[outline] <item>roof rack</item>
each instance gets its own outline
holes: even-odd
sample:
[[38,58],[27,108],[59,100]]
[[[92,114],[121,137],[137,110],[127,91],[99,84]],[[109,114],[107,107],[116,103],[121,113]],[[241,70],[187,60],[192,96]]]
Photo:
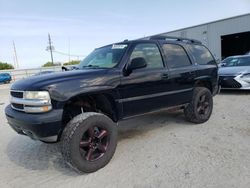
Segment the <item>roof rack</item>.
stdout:
[[148,39],[151,40],[172,40],[184,42],[194,43],[198,44],[202,44],[201,41],[198,40],[185,38],[179,37],[166,36],[160,35],[154,35],[156,36],[152,36]]

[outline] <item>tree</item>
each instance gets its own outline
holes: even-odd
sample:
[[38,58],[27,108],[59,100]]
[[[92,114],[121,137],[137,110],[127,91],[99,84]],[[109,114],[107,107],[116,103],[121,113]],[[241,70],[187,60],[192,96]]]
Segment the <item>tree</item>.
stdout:
[[0,62],[0,70],[14,69],[13,65],[6,63]]
[[56,66],[60,66],[62,64],[58,63],[54,63],[54,65],[52,62],[48,62],[43,65],[41,66],[43,67],[47,67]]
[[63,65],[66,65],[64,66],[69,65],[76,65],[80,63],[80,61],[78,60],[72,60],[72,61],[64,63]]

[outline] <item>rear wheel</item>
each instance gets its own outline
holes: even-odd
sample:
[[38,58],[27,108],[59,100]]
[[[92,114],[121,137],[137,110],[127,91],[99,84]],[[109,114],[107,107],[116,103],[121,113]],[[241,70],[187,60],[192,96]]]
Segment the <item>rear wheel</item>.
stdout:
[[203,123],[207,121],[210,117],[212,112],[213,106],[213,98],[211,93],[210,90],[204,87],[197,87],[195,88],[194,89],[193,96],[192,100],[184,110],[184,113],[187,120],[194,123]]
[[84,172],[88,173],[96,171],[101,168],[105,166],[111,159],[115,151],[117,143],[117,126],[111,119],[106,116],[102,114],[90,112],[78,115],[69,122],[63,132],[62,137],[62,153],[63,157],[68,165],[69,165],[79,172]]

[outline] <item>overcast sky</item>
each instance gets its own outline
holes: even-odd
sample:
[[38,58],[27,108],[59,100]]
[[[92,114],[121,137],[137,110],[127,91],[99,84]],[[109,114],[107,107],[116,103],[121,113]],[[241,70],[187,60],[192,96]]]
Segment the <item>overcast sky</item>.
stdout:
[[[83,56],[88,54],[95,48],[103,45],[128,39],[135,39],[141,37],[173,30],[243,14],[250,13],[250,0],[169,0],[92,0],[90,1],[72,0],[0,0],[0,61],[13,63],[13,46],[12,41],[15,41],[19,63],[21,68],[25,68],[38,67],[50,60],[50,54],[45,50],[48,44],[48,34],[50,32],[55,50],[68,53],[70,45],[70,53]],[[69,57],[64,55],[54,54],[54,60],[63,62],[68,61]],[[77,57],[71,57],[71,59],[77,59]]]

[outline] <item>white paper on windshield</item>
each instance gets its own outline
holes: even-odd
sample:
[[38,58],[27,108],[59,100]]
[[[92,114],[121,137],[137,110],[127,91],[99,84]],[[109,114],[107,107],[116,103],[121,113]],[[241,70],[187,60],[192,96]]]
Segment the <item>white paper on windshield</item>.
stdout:
[[127,44],[113,44],[112,49],[123,49],[127,47]]

